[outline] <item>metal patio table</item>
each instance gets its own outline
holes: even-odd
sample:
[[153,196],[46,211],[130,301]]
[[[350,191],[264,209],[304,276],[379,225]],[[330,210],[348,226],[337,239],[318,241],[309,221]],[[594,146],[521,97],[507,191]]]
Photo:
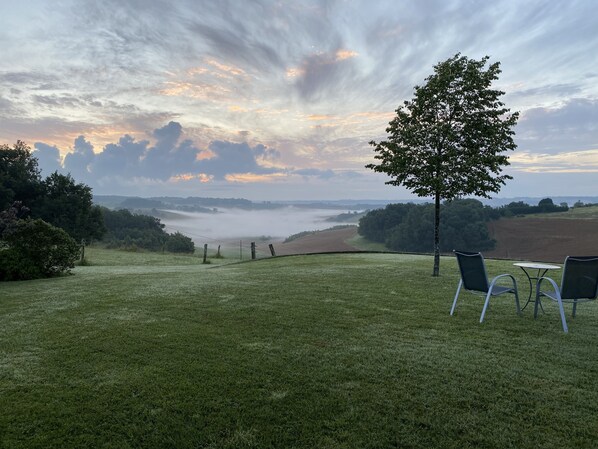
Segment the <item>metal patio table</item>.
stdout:
[[[521,310],[523,311],[532,300],[530,299],[532,298],[533,286],[532,279],[536,280],[536,283],[542,277],[550,270],[562,269],[561,267],[556,265],[540,263],[532,262],[521,262],[517,263],[512,264],[519,267],[523,270],[529,281],[530,289],[528,299],[526,303]],[[538,270],[535,276],[533,274],[535,273],[529,273],[533,270]],[[544,312],[541,302],[540,303],[540,307],[542,308],[542,312]],[[537,283],[536,286],[537,289]]]

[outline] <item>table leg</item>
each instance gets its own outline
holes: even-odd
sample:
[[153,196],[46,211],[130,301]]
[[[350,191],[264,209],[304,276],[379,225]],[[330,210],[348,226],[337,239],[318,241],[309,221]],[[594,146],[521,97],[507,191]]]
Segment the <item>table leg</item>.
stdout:
[[[524,267],[520,267],[523,271],[528,279],[529,285],[529,293],[527,301],[521,310],[521,311],[525,310],[525,309],[530,302],[532,302],[532,294],[534,290],[533,286],[532,279],[538,280],[539,278],[543,277],[547,270],[545,270],[540,276],[540,269],[539,269],[536,277],[532,277],[527,271]],[[543,307],[540,301],[539,303],[541,308],[543,313],[544,313]],[[536,287],[537,289],[537,285],[536,283]],[[534,297],[534,301],[535,303],[535,299]]]
[[[538,282],[540,278],[544,277],[548,270],[546,268],[542,274],[540,274],[541,269],[538,269],[538,273],[536,278],[536,292],[538,289]],[[538,303],[542,312],[543,313],[544,313],[543,306],[541,302],[540,298],[538,298]],[[535,305],[534,314],[535,317],[537,314],[537,305]]]
[[531,278],[532,279],[527,271],[524,267],[520,267],[525,274],[528,279],[529,285],[529,293],[528,298],[525,304],[521,310],[522,311],[524,310],[531,301],[532,291],[533,289],[532,282]]

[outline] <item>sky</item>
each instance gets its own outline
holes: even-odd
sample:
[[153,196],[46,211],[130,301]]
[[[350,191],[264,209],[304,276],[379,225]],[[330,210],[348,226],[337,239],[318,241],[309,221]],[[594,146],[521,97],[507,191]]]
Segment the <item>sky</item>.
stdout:
[[388,178],[364,167],[375,159],[369,141],[386,139],[386,129],[398,106],[413,97],[413,89],[433,73],[433,66],[459,52],[472,59],[490,56],[490,63],[499,62],[502,72],[493,87],[505,92],[502,100],[511,111],[521,112],[515,138],[517,146],[504,173],[514,176],[495,197],[598,196],[598,2],[594,0],[412,0],[367,1],[173,0],[0,0],[0,144],[28,143],[45,176],[58,169],[91,186],[96,195],[239,197],[255,200],[371,199],[400,200],[415,198],[407,189],[384,185]]

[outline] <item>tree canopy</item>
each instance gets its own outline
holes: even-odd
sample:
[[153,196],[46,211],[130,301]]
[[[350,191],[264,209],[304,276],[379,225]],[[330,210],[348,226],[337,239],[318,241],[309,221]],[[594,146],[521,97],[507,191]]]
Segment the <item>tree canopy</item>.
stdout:
[[41,182],[44,195],[37,199],[32,208],[32,216],[43,220],[63,229],[77,241],[97,239],[101,239],[105,232],[102,214],[99,206],[93,206],[92,188],[82,183],[76,183],[70,174],[64,175],[54,172]]
[[468,195],[488,198],[490,193],[497,193],[511,176],[502,173],[502,168],[509,164],[507,152],[515,149],[513,128],[518,121],[518,112],[511,113],[500,100],[504,92],[490,88],[501,72],[498,61],[485,68],[490,57],[485,57],[478,61],[457,54],[434,67],[434,73],[426,78],[424,86],[415,86],[413,99],[405,102],[396,110],[397,114],[386,129],[388,140],[379,142],[371,141],[377,162],[366,166],[377,172],[385,173],[391,177],[387,184],[406,187],[419,197],[434,197],[434,276],[439,275],[440,233],[440,210],[441,200],[449,200]]
[[77,183],[69,174],[65,175],[55,172],[42,180],[36,157],[32,155],[29,147],[23,141],[18,141],[12,148],[7,145],[0,145],[0,210],[7,210],[16,200],[30,210],[30,216],[44,221],[64,230],[78,242],[82,239],[89,241],[101,238],[105,231],[102,216],[98,206],[93,206],[91,188],[83,183]]
[[[385,244],[389,249],[406,252],[423,252],[428,253],[433,250],[433,233],[434,205],[429,203],[419,205],[408,203],[406,204],[391,204],[382,209],[371,211],[360,219],[358,233],[367,239]],[[493,249],[495,242],[490,236],[486,222],[499,217],[497,210],[483,205],[480,201],[472,199],[444,202],[441,206],[441,231],[444,237],[441,242],[440,248],[443,253],[456,248],[465,248],[478,251]]]
[[[479,251],[492,250],[496,243],[490,234],[487,224],[491,220],[531,214],[547,214],[568,211],[568,205],[555,206],[551,198],[543,198],[535,207],[519,200],[496,208],[486,205],[475,199],[458,199],[443,202],[441,209],[440,232],[443,236],[440,246],[440,251],[446,253],[456,249],[465,249],[471,251]],[[385,244],[387,248],[396,251],[426,253],[433,251],[433,231],[434,205],[430,203],[418,204],[408,203],[388,204],[384,209],[369,210],[359,221],[358,233],[369,240]]]
[[102,207],[101,211],[107,231],[103,241],[110,247],[132,249],[143,249],[153,251],[159,251],[164,250],[177,253],[193,253],[195,249],[193,241],[188,237],[178,232],[170,235],[164,230],[164,226],[157,217],[141,214],[135,214],[126,209],[112,210]]
[[26,205],[31,206],[32,202],[40,196],[42,188],[40,182],[40,173],[37,159],[31,156],[30,148],[23,141],[18,141],[12,148],[5,144],[0,145],[0,210],[6,210],[12,205],[14,201],[20,201]]

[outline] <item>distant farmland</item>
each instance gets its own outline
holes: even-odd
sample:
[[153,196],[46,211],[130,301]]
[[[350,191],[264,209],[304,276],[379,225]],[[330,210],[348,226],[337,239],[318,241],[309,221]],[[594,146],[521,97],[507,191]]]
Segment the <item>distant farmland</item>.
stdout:
[[[598,218],[589,219],[554,217],[544,215],[540,218],[522,217],[497,220],[488,223],[491,236],[497,240],[496,249],[484,252],[485,257],[507,259],[543,261],[547,262],[562,263],[567,255],[593,255],[598,254]],[[383,245],[378,244],[376,248],[367,248],[355,241],[357,228],[349,228],[338,230],[328,230],[304,237],[283,245],[277,244],[279,254],[294,254],[331,251],[342,251],[362,249],[370,249],[383,250]]]
[[484,253],[489,257],[516,259],[523,259],[562,263],[567,255],[598,255],[598,206],[575,208],[565,213],[536,215],[493,221],[488,224],[491,236],[498,241],[495,250]]

